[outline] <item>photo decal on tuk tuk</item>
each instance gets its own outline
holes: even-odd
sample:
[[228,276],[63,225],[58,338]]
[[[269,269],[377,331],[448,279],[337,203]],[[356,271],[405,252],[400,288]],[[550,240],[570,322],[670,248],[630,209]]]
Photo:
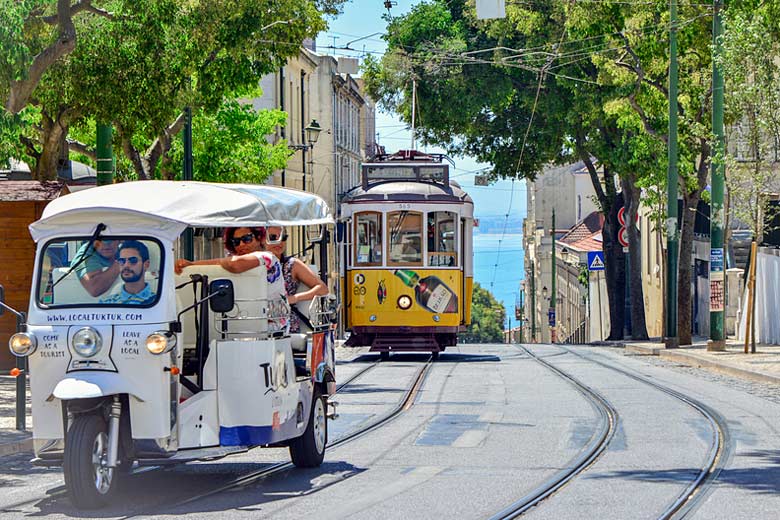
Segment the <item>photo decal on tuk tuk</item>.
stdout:
[[[68,306],[122,306],[151,307],[158,300],[162,252],[159,242],[148,237],[124,236],[120,237],[101,237],[96,240],[80,238],[71,238],[49,241],[41,252],[38,282],[37,303],[43,308],[54,308]],[[111,313],[104,318],[119,321],[131,321],[142,317],[137,313]],[[98,313],[82,313],[84,319],[105,319]],[[72,320],[68,315],[63,321]],[[50,316],[56,322],[56,316]]]

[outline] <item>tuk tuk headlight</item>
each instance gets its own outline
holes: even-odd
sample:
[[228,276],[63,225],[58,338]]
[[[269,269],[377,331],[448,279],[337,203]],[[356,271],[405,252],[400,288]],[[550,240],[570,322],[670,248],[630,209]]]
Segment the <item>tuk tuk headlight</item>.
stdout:
[[9,347],[12,353],[13,354],[18,357],[23,357],[31,354],[37,349],[37,338],[33,333],[21,332],[12,335],[9,340]]
[[156,355],[162,354],[168,352],[174,348],[176,344],[176,337],[171,331],[158,331],[149,335],[146,340],[146,347],[149,352]]
[[90,327],[85,327],[78,330],[74,335],[72,339],[72,347],[80,356],[89,358],[94,356],[102,349],[102,338],[98,332]]

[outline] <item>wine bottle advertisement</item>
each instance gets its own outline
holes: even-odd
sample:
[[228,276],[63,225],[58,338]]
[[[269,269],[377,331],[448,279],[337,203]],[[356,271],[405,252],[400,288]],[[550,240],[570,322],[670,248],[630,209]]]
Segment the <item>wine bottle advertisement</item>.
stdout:
[[346,279],[351,300],[348,305],[357,324],[368,326],[422,326],[441,325],[458,326],[462,301],[463,274],[458,270],[425,269],[403,268],[398,269],[360,270],[351,271]]

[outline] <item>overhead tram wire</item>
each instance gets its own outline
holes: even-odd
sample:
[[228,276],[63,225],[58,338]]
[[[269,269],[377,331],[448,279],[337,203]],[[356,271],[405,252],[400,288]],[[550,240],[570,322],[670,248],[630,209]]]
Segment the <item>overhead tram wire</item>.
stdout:
[[[497,257],[494,266],[492,279],[490,284],[491,290],[494,285],[496,273],[500,262],[501,248],[502,243],[506,235],[506,230],[511,212],[514,195],[515,179],[520,170],[521,165],[528,136],[532,127],[535,114],[541,90],[541,87],[546,75],[546,70],[552,63],[557,56],[557,51],[563,43],[566,33],[563,29],[558,44],[553,49],[554,53],[549,53],[549,56],[545,64],[538,73],[539,78],[534,102],[529,120],[520,150],[520,154],[515,171],[515,178],[512,179],[512,191],[510,195],[509,207],[505,218],[502,233],[502,237],[498,242]],[[553,230],[553,249],[555,246],[555,239]]]

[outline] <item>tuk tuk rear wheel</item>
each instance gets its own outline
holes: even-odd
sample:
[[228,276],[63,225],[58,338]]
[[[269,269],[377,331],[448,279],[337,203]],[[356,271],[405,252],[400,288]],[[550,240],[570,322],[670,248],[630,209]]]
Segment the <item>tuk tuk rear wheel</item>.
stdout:
[[320,466],[323,460],[327,441],[327,420],[325,399],[321,394],[319,388],[315,387],[313,394],[312,403],[308,422],[303,435],[292,440],[289,445],[289,449],[292,461],[296,467],[307,468]]
[[75,417],[68,431],[63,466],[66,486],[72,502],[76,507],[86,509],[95,509],[106,505],[116,489],[119,472],[114,468],[107,467],[108,439],[106,422],[98,415],[80,415]]

